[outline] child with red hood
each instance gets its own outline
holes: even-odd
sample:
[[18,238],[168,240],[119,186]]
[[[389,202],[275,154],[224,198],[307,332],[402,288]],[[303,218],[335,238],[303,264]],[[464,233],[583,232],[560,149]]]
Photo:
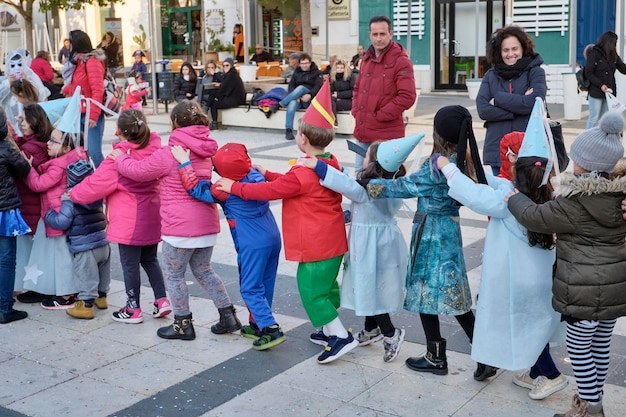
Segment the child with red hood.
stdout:
[[[269,202],[261,200],[245,200],[240,197],[217,191],[210,181],[198,179],[191,164],[188,151],[177,145],[172,147],[172,155],[180,163],[179,172],[183,185],[190,195],[201,201],[220,204],[226,217],[238,256],[237,261],[239,270],[241,294],[250,312],[250,324],[241,329],[242,336],[254,339],[253,350],[265,350],[284,342],[286,338],[272,313],[272,304],[279,257],[281,249],[280,232],[269,206]],[[265,183],[265,178],[253,167],[245,145],[237,143],[227,143],[218,150],[212,159],[216,171],[223,177],[242,183]]]

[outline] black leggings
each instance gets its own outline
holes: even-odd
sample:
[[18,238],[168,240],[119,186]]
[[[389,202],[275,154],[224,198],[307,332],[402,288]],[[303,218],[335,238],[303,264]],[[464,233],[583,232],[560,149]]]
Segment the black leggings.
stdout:
[[383,334],[395,333],[395,327],[391,321],[389,314],[386,313],[373,316],[366,316],[365,321],[365,330],[370,331],[378,327]]
[[[420,317],[426,337],[427,341],[438,341],[442,340],[440,329],[439,319],[437,315],[426,314],[420,313]],[[472,343],[475,318],[473,313],[471,310],[464,314],[455,316],[457,320],[468,337],[471,344]]]

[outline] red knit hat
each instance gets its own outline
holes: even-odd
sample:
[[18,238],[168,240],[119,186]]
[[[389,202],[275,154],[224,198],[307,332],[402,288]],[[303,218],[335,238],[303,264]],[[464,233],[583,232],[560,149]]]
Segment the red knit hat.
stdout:
[[247,152],[245,145],[238,143],[228,143],[219,148],[213,158],[213,163],[220,176],[237,181],[245,177],[251,169],[252,165],[251,160]]
[[332,110],[330,88],[329,80],[327,79],[317,94],[313,99],[310,105],[303,116],[302,121],[314,126],[326,129],[333,129],[335,118]]

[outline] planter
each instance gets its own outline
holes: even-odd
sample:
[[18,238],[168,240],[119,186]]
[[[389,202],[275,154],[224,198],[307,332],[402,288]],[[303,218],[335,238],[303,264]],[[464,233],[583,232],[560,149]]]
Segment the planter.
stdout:
[[205,54],[205,62],[212,60],[217,63],[219,60],[218,52],[214,51],[206,51]]
[[218,57],[220,62],[223,62],[226,58],[231,57],[232,59],[232,53],[228,51],[222,51],[218,52]]
[[246,82],[255,81],[256,77],[257,65],[245,64],[243,64],[239,66],[239,73],[242,80],[242,81]]
[[471,100],[475,100],[477,96],[480,86],[482,82],[482,79],[466,79],[465,81],[468,91],[469,97]]

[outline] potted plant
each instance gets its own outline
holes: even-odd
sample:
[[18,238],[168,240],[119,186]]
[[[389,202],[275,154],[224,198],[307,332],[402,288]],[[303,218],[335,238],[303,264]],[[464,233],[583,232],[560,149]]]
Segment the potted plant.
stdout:
[[214,31],[209,31],[209,37],[206,46],[206,61],[213,60],[217,62],[219,59],[218,52],[222,49],[222,44],[220,40],[216,35]]
[[232,59],[234,52],[234,47],[235,46],[230,43],[224,44],[220,44],[218,51],[219,60],[223,62],[226,58],[231,57]]

